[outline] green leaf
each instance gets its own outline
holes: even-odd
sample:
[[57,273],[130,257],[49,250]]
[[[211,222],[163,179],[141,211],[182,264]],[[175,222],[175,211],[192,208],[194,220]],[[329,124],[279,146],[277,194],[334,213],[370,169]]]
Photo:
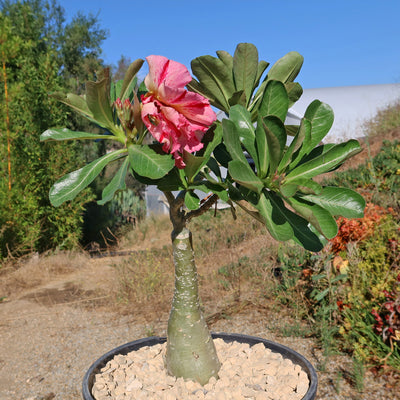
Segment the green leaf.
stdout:
[[327,135],[334,121],[334,117],[332,108],[328,105],[318,100],[314,100],[308,107],[304,115],[311,123],[312,127],[311,136],[311,140],[307,152],[312,149],[321,142],[323,138]]
[[233,73],[236,91],[243,90],[245,94],[246,101],[245,104],[250,102],[252,92],[253,92],[254,83],[257,77],[258,65],[258,50],[253,44],[247,43],[239,43],[236,48],[233,59]]
[[337,235],[338,229],[336,221],[328,211],[316,204],[304,201],[299,198],[291,198],[287,200],[291,207],[306,220],[312,224],[322,235],[328,239],[333,239]]
[[[207,166],[211,172],[213,172],[219,181],[223,180],[222,179],[222,176],[219,164],[218,163],[215,159],[215,158],[212,157],[208,160],[207,165]],[[210,177],[207,170],[207,175],[206,175],[208,180],[214,181],[215,179]]]
[[66,128],[57,129],[53,128],[54,129],[49,129],[44,132],[40,135],[40,141],[46,141],[50,140],[59,141],[70,140],[91,139],[113,139],[117,138],[113,135],[102,135],[84,132],[78,132],[72,131]]
[[115,128],[108,90],[109,84],[109,80],[106,78],[102,80],[97,82],[86,82],[86,101],[89,108],[93,115],[94,120],[101,126],[111,130],[112,132]]
[[230,112],[229,119],[235,123],[236,127],[236,131],[239,137],[240,141],[245,148],[253,159],[256,165],[258,165],[258,157],[255,145],[255,138],[254,127],[251,120],[251,115],[247,109],[240,105],[236,105],[231,108]]
[[246,105],[246,95],[243,89],[239,91],[233,93],[233,94],[228,100],[229,105],[232,106],[237,105],[237,104],[242,106],[245,107]]
[[221,143],[222,139],[222,127],[219,123],[215,128],[213,132],[213,136],[211,141],[207,143],[202,156],[195,156],[189,153],[184,152],[183,157],[186,166],[184,170],[189,182],[191,182],[198,174],[203,167],[210,159],[211,155],[216,147]]
[[229,162],[228,167],[229,172],[232,178],[238,183],[256,192],[260,193],[264,186],[263,183],[255,174],[248,163],[246,161],[245,163],[240,160],[235,159],[235,160]]
[[66,201],[72,200],[73,199],[94,180],[107,164],[121,157],[126,152],[126,148],[109,153],[80,169],[66,175],[57,181],[50,190],[49,197],[50,201],[53,206],[57,207]]
[[194,210],[198,209],[200,204],[200,200],[198,196],[192,191],[188,191],[185,193],[185,197],[184,199],[186,207],[190,210]]
[[285,125],[285,129],[286,129],[287,136],[291,136],[293,137],[297,134],[299,127],[299,125]]
[[278,118],[274,116],[268,116],[262,119],[267,139],[269,155],[269,171],[268,176],[272,177],[275,173],[278,165],[281,160],[282,156],[286,143],[287,137],[285,128],[282,121]]
[[183,160],[186,165],[184,169],[184,171],[189,183],[191,183],[198,173],[203,165],[204,165],[206,161],[206,157],[202,157],[196,156],[184,150],[183,155]]
[[113,199],[115,193],[121,190],[125,190],[126,188],[125,180],[129,164],[129,159],[130,158],[126,157],[117,173],[114,176],[108,185],[103,189],[102,194],[102,199],[97,202],[97,204],[102,205]]
[[188,84],[186,86],[188,90],[198,93],[204,97],[208,98],[210,102],[211,105],[217,108],[226,112],[228,112],[229,108],[228,109],[229,103],[228,105],[220,103],[216,96],[212,91],[211,93],[212,87],[210,90],[202,84],[195,79],[191,79],[193,80]]
[[289,100],[289,108],[293,106],[299,99],[303,93],[303,89],[299,83],[295,82],[288,82],[284,84],[286,85],[285,86]]
[[261,60],[258,65],[256,78],[254,83],[253,90],[254,91],[258,86],[260,82],[262,76],[266,69],[268,68],[269,64],[269,63],[263,60]]
[[361,151],[361,148],[357,140],[352,139],[346,142],[334,146],[327,152],[309,161],[302,164],[291,171],[285,178],[285,183],[288,183],[298,178],[311,178],[328,171],[336,167],[345,161],[345,160]]
[[242,146],[239,137],[238,128],[236,124],[231,120],[223,119],[222,123],[224,142],[226,148],[231,156],[233,160],[239,160],[244,163],[248,163],[245,156],[243,152]]
[[218,57],[226,66],[228,70],[233,70],[233,59],[232,55],[225,51],[221,50],[217,51],[216,52],[216,53]]
[[258,164],[256,164],[257,168],[257,174],[262,180],[266,177],[268,172],[269,164],[270,159],[266,133],[264,129],[261,117],[259,115],[255,132],[256,140],[256,144]]
[[199,190],[207,194],[211,193],[212,192],[218,196],[222,201],[227,202],[229,201],[229,198],[226,186],[223,184],[208,181],[204,182],[205,181],[198,183],[194,183],[190,188],[198,189]]
[[321,250],[326,242],[326,239],[316,231],[314,227],[307,221],[305,219],[291,211],[286,208],[283,211],[287,220],[291,226],[293,230],[293,240],[307,250],[317,252]]
[[314,298],[316,301],[320,301],[321,300],[328,295],[329,291],[329,288],[327,288],[317,294]]
[[299,53],[293,51],[288,53],[277,61],[270,69],[268,75],[268,80],[277,80],[283,83],[294,81],[301,69],[304,59]]
[[110,99],[111,103],[114,103],[116,100],[118,96],[117,94],[120,92],[122,86],[122,82],[120,79],[119,81],[111,83],[110,94]]
[[168,154],[158,154],[153,148],[148,145],[137,145],[133,144],[128,147],[129,158],[131,167],[135,172],[141,176],[153,179],[159,179],[165,176],[175,165],[172,157]]
[[267,85],[257,113],[263,117],[272,115],[278,117],[284,124],[288,110],[289,102],[288,96],[285,87],[282,82],[277,81],[269,81]]
[[[307,119],[303,118],[296,134],[289,146],[286,150],[279,164],[278,169],[279,173],[285,170],[289,164],[294,167],[301,159],[303,154],[302,150],[303,142],[307,143],[310,139],[311,131],[311,123]],[[292,158],[298,150],[300,152],[293,158]]]
[[318,183],[313,181],[310,179],[299,178],[288,183],[281,185],[280,190],[283,196],[288,197],[292,197],[295,193],[299,191],[303,193],[307,193],[318,194],[322,191],[322,187]]
[[137,79],[136,80],[136,75],[142,66],[144,62],[144,60],[140,59],[138,59],[133,62],[130,65],[124,77],[122,85],[119,96],[122,102],[126,99],[130,97],[130,94],[134,89],[136,85]]
[[335,216],[342,216],[348,218],[362,218],[364,214],[365,204],[364,198],[359,194],[351,189],[334,187],[324,187],[322,191],[319,195],[302,195],[301,198],[305,200],[319,205]]
[[82,97],[75,94],[70,93],[66,95],[64,93],[56,92],[51,94],[51,98],[52,97],[61,102],[67,105],[74,110],[93,122],[97,122],[94,120],[93,113],[89,109],[85,99]]
[[293,236],[293,230],[285,215],[284,211],[285,207],[282,200],[271,192],[264,189],[261,194],[258,202],[255,206],[263,218],[264,223],[271,234],[274,238],[280,241],[285,241],[291,239]]
[[[210,92],[222,106],[224,111],[229,111],[229,99],[233,94],[236,91],[233,80],[232,71],[228,69],[225,63],[219,59],[209,55],[205,55],[194,59],[191,63],[191,69],[199,81],[200,87],[204,87],[209,94]],[[187,86],[191,87],[192,83]]]
[[228,164],[232,159],[224,143],[223,142],[216,146],[214,150],[213,154],[215,158],[223,167],[228,168]]

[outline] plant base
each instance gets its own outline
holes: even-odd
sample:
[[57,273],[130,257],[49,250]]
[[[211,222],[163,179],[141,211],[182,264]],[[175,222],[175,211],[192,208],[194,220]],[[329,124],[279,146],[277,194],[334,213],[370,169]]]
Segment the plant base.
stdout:
[[[317,388],[317,376],[315,370],[308,360],[301,355],[291,349],[274,342],[269,341],[261,338],[251,336],[236,334],[212,334],[213,339],[220,338],[227,342],[233,342],[246,343],[252,346],[262,342],[265,347],[275,353],[279,353],[283,358],[291,360],[295,365],[299,365],[307,375],[309,380],[309,387],[307,392],[304,396],[302,400],[311,400],[315,399]],[[118,347],[105,354],[96,361],[89,369],[85,375],[83,382],[83,400],[96,400],[92,395],[92,389],[95,377],[105,365],[117,355],[125,355],[142,347],[155,345],[164,343],[167,338],[159,337],[150,337],[131,342]]]

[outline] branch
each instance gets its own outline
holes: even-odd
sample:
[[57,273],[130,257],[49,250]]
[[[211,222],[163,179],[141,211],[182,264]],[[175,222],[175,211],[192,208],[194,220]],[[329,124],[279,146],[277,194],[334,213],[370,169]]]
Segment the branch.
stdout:
[[165,191],[164,194],[169,204],[169,208],[170,220],[173,226],[173,230],[172,234],[173,238],[180,233],[185,226],[186,222],[185,217],[185,213],[182,209],[184,202],[184,198],[179,195],[175,198],[171,191]]
[[186,221],[190,221],[191,218],[196,217],[201,215],[207,211],[216,203],[218,199],[218,195],[214,194],[213,194],[196,210],[190,211],[190,212],[186,214],[185,219]]

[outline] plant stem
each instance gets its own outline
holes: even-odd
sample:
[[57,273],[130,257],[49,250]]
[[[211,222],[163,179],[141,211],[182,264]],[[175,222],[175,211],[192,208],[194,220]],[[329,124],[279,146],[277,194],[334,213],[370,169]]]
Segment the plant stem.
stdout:
[[183,204],[181,198],[174,199],[171,193],[166,194],[170,207],[170,215],[174,228],[171,236],[172,241],[175,271],[175,288],[171,311],[168,323],[167,348],[166,355],[166,365],[168,373],[174,376],[197,381],[204,386],[212,376],[217,377],[220,366],[215,347],[206,323],[201,311],[198,293],[198,281],[193,249],[191,233],[185,226],[185,216],[181,208]]

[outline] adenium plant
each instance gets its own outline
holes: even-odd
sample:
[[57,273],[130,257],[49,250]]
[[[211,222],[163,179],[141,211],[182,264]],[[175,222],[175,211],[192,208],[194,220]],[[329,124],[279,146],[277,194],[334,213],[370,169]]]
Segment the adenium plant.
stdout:
[[[65,140],[100,139],[120,142],[119,148],[58,180],[50,190],[50,199],[54,207],[74,199],[109,163],[118,163],[120,167],[103,191],[100,205],[111,200],[116,192],[126,189],[125,179],[128,172],[146,185],[155,185],[164,193],[169,204],[175,272],[175,288],[168,325],[166,367],[169,373],[177,377],[190,378],[204,384],[213,376],[217,377],[220,364],[209,332],[199,306],[198,285],[189,224],[190,219],[205,212],[219,199],[229,204],[234,212],[236,205],[265,225],[274,238],[281,241],[293,240],[308,250],[318,251],[339,231],[334,217],[361,218],[365,205],[363,198],[352,190],[335,187],[323,187],[312,178],[335,169],[347,159],[361,150],[355,139],[339,144],[321,144],[333,122],[333,109],[318,100],[311,102],[298,126],[285,125],[288,110],[302,95],[302,87],[294,81],[303,63],[303,56],[292,51],[279,60],[265,73],[270,64],[259,60],[256,47],[248,43],[240,43],[233,56],[224,51],[217,51],[217,57],[206,55],[194,59],[191,64],[194,79],[184,65],[154,54],[146,58],[150,71],[139,87],[136,76],[145,60],[136,60],[130,66],[123,81],[113,83],[107,69],[100,73],[96,82],[87,82],[85,96],[55,93],[56,98],[104,129],[104,133],[99,135],[62,129],[50,129],[41,134],[41,140]],[[221,109],[222,119],[218,120],[214,109]],[[209,196],[200,203],[199,192]]]

